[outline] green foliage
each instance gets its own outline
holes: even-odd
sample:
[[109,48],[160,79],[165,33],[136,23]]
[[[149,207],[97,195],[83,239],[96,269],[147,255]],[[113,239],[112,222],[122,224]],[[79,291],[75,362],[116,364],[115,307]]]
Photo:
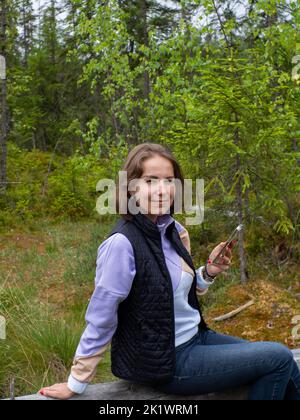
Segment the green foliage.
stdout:
[[21,222],[29,223],[36,217],[46,216],[59,219],[70,218],[74,220],[94,215],[96,202],[96,186],[98,181],[103,178],[109,178],[111,174],[111,169],[107,160],[99,160],[92,156],[85,159],[79,155],[75,155],[69,158],[65,157],[59,157],[53,154],[42,152],[37,149],[29,152],[25,151],[10,143],[8,150],[8,173],[10,184],[5,194],[1,194],[0,227],[13,226]]
[[[209,206],[239,214],[247,221],[250,216],[267,222],[278,235],[292,236],[295,229],[295,208],[293,198],[299,193],[300,177],[300,134],[299,119],[300,87],[294,73],[297,66],[299,11],[293,2],[281,1],[247,3],[247,7],[238,9],[230,1],[175,1],[165,6],[155,0],[127,2],[112,0],[100,4],[95,0],[84,3],[73,0],[66,1],[67,18],[64,26],[59,19],[59,3],[44,6],[40,13],[39,43],[30,35],[28,40],[17,24],[32,28],[35,21],[30,0],[26,0],[23,10],[10,4],[9,56],[13,65],[9,66],[8,91],[12,118],[9,155],[9,181],[21,184],[11,184],[5,196],[1,196],[0,224],[13,223],[14,216],[23,221],[44,214],[60,217],[84,217],[93,213],[95,186],[101,177],[115,178],[129,150],[136,144],[146,141],[161,142],[171,147],[183,168],[186,178],[205,178],[206,200]],[[14,46],[14,42],[30,46],[26,54]],[[12,143],[28,150],[21,156],[21,149],[13,149]],[[49,151],[42,155],[36,148]]]

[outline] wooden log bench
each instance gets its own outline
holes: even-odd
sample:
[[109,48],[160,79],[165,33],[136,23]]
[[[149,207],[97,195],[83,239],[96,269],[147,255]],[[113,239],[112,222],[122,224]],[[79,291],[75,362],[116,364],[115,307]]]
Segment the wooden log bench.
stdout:
[[[248,388],[246,387],[229,390],[225,392],[203,395],[184,396],[176,395],[170,395],[155,391],[151,387],[122,380],[118,380],[114,382],[89,385],[84,394],[73,397],[72,400],[246,400]],[[52,400],[37,394],[27,396],[17,397],[16,400]],[[300,349],[293,350],[294,356],[300,369]]]

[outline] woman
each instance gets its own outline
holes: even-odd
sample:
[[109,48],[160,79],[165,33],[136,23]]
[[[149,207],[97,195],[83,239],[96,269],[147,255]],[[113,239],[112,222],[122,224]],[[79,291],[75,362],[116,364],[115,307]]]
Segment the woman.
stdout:
[[[183,179],[180,167],[172,153],[161,145],[146,143],[136,147],[130,152],[123,168],[127,172],[128,184],[133,180],[137,180],[138,189],[126,188],[127,212],[118,222],[107,239],[99,246],[96,273],[96,286],[86,314],[87,325],[79,344],[69,378],[67,383],[58,384],[39,390],[42,395],[64,400],[83,392],[95,374],[96,368],[110,343],[112,371],[115,376],[135,382],[146,383],[160,391],[173,394],[192,395],[215,392],[243,385],[250,384],[249,400],[267,400],[300,399],[300,373],[291,351],[283,345],[271,342],[259,342],[253,343],[237,338],[217,333],[207,327],[202,315],[197,296],[206,293],[215,277],[230,267],[232,254],[231,247],[227,247],[225,254],[214,264],[208,264],[195,270],[190,254],[190,243],[188,231],[174,219],[175,180],[180,180],[183,187]],[[221,243],[212,252],[208,260],[214,260],[225,243]],[[139,210],[136,214],[129,211],[133,198]],[[118,201],[117,208],[120,213],[120,205]]]

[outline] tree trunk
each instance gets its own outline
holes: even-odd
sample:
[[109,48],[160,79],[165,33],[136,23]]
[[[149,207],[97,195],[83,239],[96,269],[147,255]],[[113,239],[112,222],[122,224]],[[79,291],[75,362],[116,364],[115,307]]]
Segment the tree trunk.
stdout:
[[1,131],[0,135],[1,149],[1,189],[6,190],[7,186],[7,142],[8,126],[7,117],[8,113],[7,98],[6,71],[5,72],[6,62],[6,44],[7,40],[6,35],[6,26],[7,4],[6,0],[1,0],[1,20],[0,43],[0,55],[3,57],[2,60],[4,66],[3,77],[1,81]]
[[[141,17],[143,24],[143,42],[146,47],[149,47],[149,37],[148,30],[147,5],[147,1],[145,0],[141,0]],[[150,81],[149,74],[146,70],[144,73],[144,98],[148,100],[149,99],[150,91]]]
[[24,59],[23,61],[24,67],[27,67],[28,63],[29,51],[29,32],[27,24],[26,7],[26,5],[24,1],[23,0],[21,11],[22,17],[23,23],[22,21],[23,27],[23,39],[24,55]]
[[[249,275],[247,269],[247,261],[244,246],[244,228],[239,233],[239,237],[238,246],[239,252],[240,266],[241,282],[246,283],[249,278]],[[238,220],[239,224],[245,224],[244,213],[244,204],[241,178],[239,178],[237,185],[237,200]],[[236,128],[234,134],[234,143],[238,146],[240,142],[239,139],[239,130],[240,129]],[[237,172],[241,170],[241,162],[240,155],[237,154],[236,159],[236,170]],[[235,122],[239,121],[238,115],[235,112]]]
[[[242,283],[246,283],[249,279],[249,275],[247,269],[247,261],[244,246],[244,229],[242,229],[239,233],[239,238],[238,247],[239,251],[240,267],[241,281]],[[238,218],[239,224],[244,224],[243,199],[242,192],[242,190],[241,179],[239,179],[237,186],[237,200],[238,214]],[[240,167],[240,158],[238,155],[236,159],[237,165],[237,167]]]

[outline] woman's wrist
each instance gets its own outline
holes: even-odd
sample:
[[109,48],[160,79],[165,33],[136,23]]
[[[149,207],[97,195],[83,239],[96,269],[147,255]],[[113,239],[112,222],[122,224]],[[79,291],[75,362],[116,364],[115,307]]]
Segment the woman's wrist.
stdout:
[[209,287],[215,282],[213,281],[206,281],[204,278],[203,272],[205,267],[203,265],[196,270],[197,278],[197,286],[198,290],[200,290],[206,292]]
[[208,267],[208,262],[206,262],[206,263],[203,270],[203,276],[206,281],[211,281],[211,282],[215,280],[216,275],[214,275],[210,274]]
[[67,385],[69,390],[75,394],[82,394],[85,390],[88,384],[89,383],[83,383],[74,378],[71,374],[69,376]]

